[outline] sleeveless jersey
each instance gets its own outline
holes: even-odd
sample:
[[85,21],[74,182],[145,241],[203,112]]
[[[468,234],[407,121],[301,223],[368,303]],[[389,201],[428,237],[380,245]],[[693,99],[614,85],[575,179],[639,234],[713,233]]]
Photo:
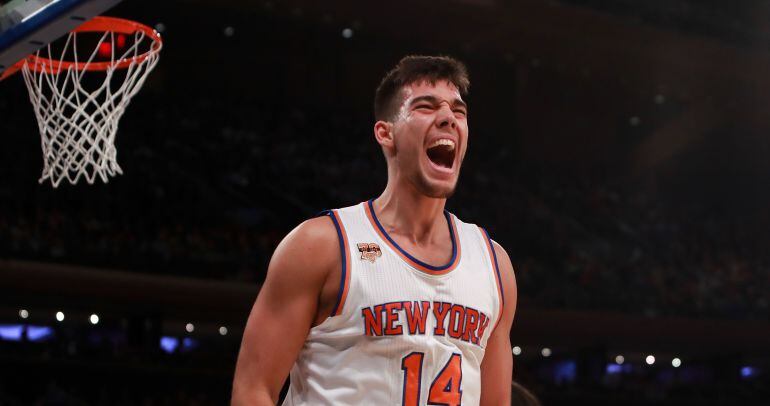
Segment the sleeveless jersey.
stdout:
[[377,219],[372,200],[358,205],[328,212],[337,229],[342,257],[342,274],[337,302],[329,318],[311,329],[290,373],[290,387],[282,405],[477,405],[480,400],[480,368],[487,342],[501,315],[504,298],[497,261],[489,236],[479,227],[461,222],[452,214],[445,212],[453,248],[452,260],[444,266],[433,266],[420,261],[398,246]]

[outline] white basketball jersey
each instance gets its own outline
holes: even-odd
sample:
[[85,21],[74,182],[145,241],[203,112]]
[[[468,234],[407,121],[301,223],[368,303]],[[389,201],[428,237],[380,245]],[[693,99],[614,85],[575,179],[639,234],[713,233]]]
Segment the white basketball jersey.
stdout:
[[480,368],[487,342],[500,317],[504,298],[496,258],[488,235],[479,227],[459,221],[455,216],[445,211],[453,247],[452,260],[444,266],[434,266],[421,262],[399,247],[379,222],[370,202],[329,212],[340,239],[343,268],[338,301],[330,317],[311,330],[290,374],[290,387],[283,405],[478,405],[480,400]]

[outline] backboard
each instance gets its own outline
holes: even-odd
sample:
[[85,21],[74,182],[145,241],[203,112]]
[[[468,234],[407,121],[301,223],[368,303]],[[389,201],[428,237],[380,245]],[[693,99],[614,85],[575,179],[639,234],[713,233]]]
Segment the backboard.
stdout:
[[18,62],[42,47],[74,29],[86,21],[116,5],[120,0],[0,0],[0,76],[8,69]]

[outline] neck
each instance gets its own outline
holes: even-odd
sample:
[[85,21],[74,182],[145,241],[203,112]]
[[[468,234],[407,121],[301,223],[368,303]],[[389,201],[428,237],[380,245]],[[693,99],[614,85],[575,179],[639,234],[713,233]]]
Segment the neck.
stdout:
[[395,182],[389,182],[385,190],[373,203],[374,209],[379,220],[389,233],[396,233],[415,243],[428,243],[444,236],[448,230],[444,214],[446,198],[434,198],[428,197],[418,192],[415,187],[407,182],[403,184],[395,184]]

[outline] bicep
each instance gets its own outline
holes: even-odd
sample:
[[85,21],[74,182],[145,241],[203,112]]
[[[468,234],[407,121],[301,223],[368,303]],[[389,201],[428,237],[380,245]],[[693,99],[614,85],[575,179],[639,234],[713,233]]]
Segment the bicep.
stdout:
[[329,239],[304,235],[302,230],[295,230],[280,244],[271,260],[266,280],[252,309],[245,328],[238,359],[233,387],[233,398],[255,394],[268,394],[275,403],[281,387],[304,343],[317,311],[319,294],[328,273],[326,267],[333,264],[335,250],[329,250]]
[[481,388],[481,405],[490,405],[510,404],[510,388],[512,379],[513,367],[510,338],[510,331],[515,313],[517,301],[517,288],[512,264],[506,252],[499,245],[494,244],[498,260],[505,298],[501,319],[488,340],[483,361],[481,367],[481,375],[482,379]]

